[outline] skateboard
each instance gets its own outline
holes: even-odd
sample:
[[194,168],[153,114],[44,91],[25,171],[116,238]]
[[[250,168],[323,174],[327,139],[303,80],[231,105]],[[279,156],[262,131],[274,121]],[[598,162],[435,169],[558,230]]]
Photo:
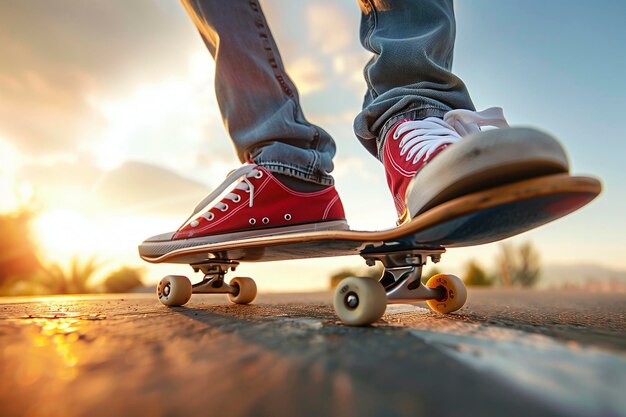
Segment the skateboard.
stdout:
[[378,281],[368,278],[349,277],[341,281],[336,288],[333,299],[334,308],[341,321],[349,325],[368,325],[382,317],[388,303],[425,301],[434,312],[447,313],[460,309],[466,301],[467,292],[462,280],[452,274],[439,274],[430,278],[426,284],[421,283],[422,269],[429,259],[435,263],[439,262],[446,249],[490,243],[525,232],[564,216],[586,205],[601,192],[601,184],[596,178],[556,174],[524,180],[472,193],[445,202],[418,215],[410,221],[392,229],[375,231],[340,230],[305,232],[272,235],[215,243],[175,250],[159,256],[141,256],[146,262],[189,264],[196,273],[201,272],[205,277],[194,285],[186,276],[170,275],[163,278],[157,286],[157,295],[163,304],[169,306],[185,305],[193,293],[225,293],[233,303],[244,304],[252,302],[257,294],[256,283],[249,277],[236,277],[226,284],[225,275],[243,262],[258,262],[355,255],[361,256],[369,267],[379,262],[385,267]]

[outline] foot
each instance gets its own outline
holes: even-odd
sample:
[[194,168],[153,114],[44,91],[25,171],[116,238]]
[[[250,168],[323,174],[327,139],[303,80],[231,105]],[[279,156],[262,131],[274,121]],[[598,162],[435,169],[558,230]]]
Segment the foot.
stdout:
[[218,188],[197,205],[193,213],[177,231],[154,236],[143,242],[139,248],[140,255],[152,257],[159,256],[174,250],[206,244],[252,237],[273,235],[282,233],[337,229],[341,230],[348,229],[342,204],[334,185],[315,192],[299,192],[285,186],[269,171],[263,167],[252,164],[248,164],[232,172]]
[[[500,108],[490,108],[481,112],[465,110],[454,110],[445,114],[443,119],[432,117],[421,120],[400,120],[386,134],[383,145],[383,161],[389,187],[393,196],[400,224],[435,206],[462,195],[503,184],[533,177],[569,171],[569,163],[562,147],[553,137],[534,129],[509,127]],[[481,132],[480,126],[492,126],[501,128]]]

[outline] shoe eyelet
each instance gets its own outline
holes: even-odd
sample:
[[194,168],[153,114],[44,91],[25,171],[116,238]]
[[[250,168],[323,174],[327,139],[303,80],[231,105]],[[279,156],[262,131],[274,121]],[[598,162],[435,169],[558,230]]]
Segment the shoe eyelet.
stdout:
[[236,199],[231,200],[235,203],[237,203],[241,201],[241,196],[237,194],[236,197]]
[[209,212],[203,215],[203,217],[208,221],[212,221],[215,217],[215,215],[211,212]]
[[192,220],[194,221],[190,222],[190,226],[193,227],[197,227],[199,225],[199,221],[197,220]]
[[271,220],[267,217],[264,217],[262,220],[263,224],[268,224],[270,221]]
[[250,224],[252,225],[256,224],[256,220],[254,218],[250,218],[249,221]]
[[284,218],[286,221],[290,221],[292,218],[291,214],[288,213],[284,215]]
[[220,211],[225,212],[229,209],[229,208],[228,204],[224,203],[222,204],[224,204],[224,208],[218,208]]
[[262,171],[258,171],[257,174],[256,173],[254,177],[258,179],[262,178],[263,177],[263,173]]

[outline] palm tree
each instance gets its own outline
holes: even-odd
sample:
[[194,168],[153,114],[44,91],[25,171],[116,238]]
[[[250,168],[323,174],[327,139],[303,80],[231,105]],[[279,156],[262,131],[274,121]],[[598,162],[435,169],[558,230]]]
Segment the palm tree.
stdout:
[[95,257],[91,257],[82,263],[77,255],[72,258],[68,271],[64,271],[60,265],[54,264],[44,268],[42,277],[40,280],[41,285],[50,293],[55,294],[73,294],[94,292],[89,282],[92,277],[100,265],[98,263]]

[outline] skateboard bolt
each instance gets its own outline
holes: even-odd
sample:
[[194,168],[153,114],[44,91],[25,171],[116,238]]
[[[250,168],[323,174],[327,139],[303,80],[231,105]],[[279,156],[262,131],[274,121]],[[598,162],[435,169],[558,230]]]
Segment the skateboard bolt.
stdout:
[[357,307],[359,303],[359,301],[358,296],[353,292],[351,292],[346,295],[345,300],[345,305],[349,308],[353,309]]
[[375,260],[370,258],[368,258],[367,260],[366,258],[366,262],[365,260],[367,266],[371,267],[375,265]]

